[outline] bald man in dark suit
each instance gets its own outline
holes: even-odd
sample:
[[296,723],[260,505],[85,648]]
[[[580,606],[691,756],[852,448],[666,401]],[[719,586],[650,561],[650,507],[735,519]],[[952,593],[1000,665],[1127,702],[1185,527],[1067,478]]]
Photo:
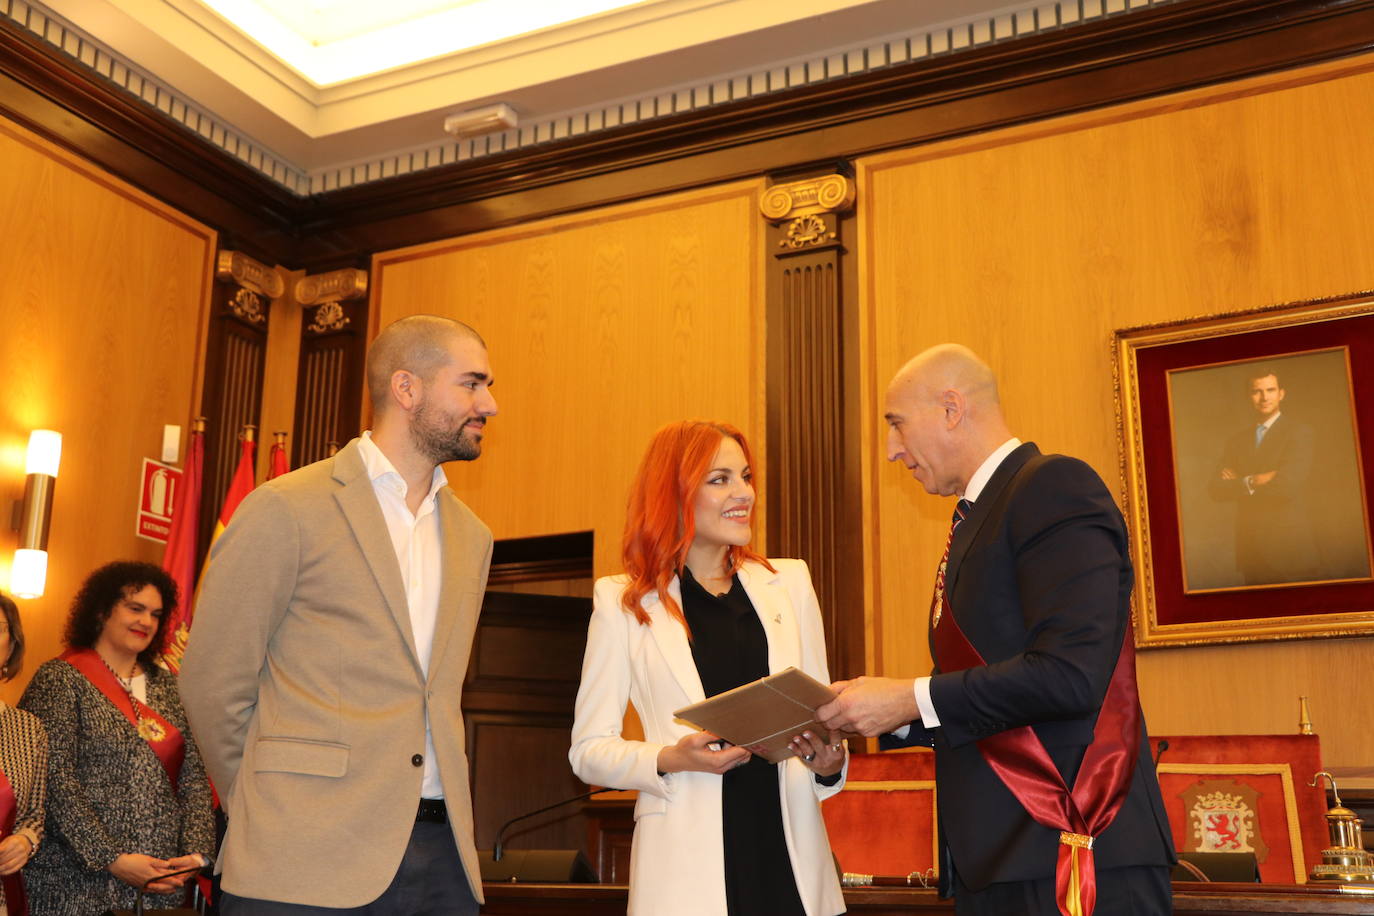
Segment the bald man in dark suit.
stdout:
[[[1002,417],[994,375],[968,348],[943,344],[918,355],[897,374],[887,391],[888,458],[903,463],[930,494],[961,496],[946,556],[940,563],[930,620],[934,674],[914,679],[862,678],[836,684],[840,697],[817,712],[829,729],[885,736],[883,746],[932,745],[936,756],[942,895],[954,895],[958,914],[1058,914],[1065,895],[1102,914],[1169,914],[1172,908],[1168,870],[1174,859],[1167,821],[1149,754],[1135,686],[1129,603],[1133,579],[1124,521],[1100,477],[1081,460],[1046,454],[1012,436]],[[1059,864],[1076,862],[1084,883],[1056,879]],[[1016,771],[1028,759],[1034,773]]]

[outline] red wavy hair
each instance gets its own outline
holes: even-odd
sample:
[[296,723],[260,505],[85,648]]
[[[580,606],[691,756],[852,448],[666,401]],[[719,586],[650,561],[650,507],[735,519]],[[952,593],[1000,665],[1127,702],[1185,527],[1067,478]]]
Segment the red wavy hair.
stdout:
[[[748,466],[753,467],[753,455],[743,434],[732,425],[708,421],[679,421],[660,428],[652,437],[631,487],[622,551],[623,563],[629,582],[621,597],[622,607],[645,626],[651,621],[641,602],[645,596],[655,591],[672,617],[688,627],[681,608],[668,593],[669,582],[684,568],[688,551],[695,537],[695,513],[692,504],[723,438],[733,438],[741,447]],[[754,560],[773,570],[764,557],[746,546],[733,545],[727,551],[727,570],[732,576],[746,560]]]

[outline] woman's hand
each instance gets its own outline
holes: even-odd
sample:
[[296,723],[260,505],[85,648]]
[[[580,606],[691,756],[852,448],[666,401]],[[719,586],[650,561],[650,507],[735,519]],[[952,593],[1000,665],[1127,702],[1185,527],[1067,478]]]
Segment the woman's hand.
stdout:
[[145,888],[151,894],[166,894],[175,891],[182,883],[176,878],[157,880],[168,873],[175,870],[168,861],[141,854],[128,853],[118,856],[106,869],[126,883],[136,888]]
[[[192,853],[167,860],[167,864],[173,872],[189,869],[200,869],[205,866],[205,862],[199,854]],[[184,885],[196,876],[196,872],[189,871],[184,874],[167,879],[179,885]]]
[[725,744],[718,736],[702,731],[686,735],[674,745],[662,747],[656,759],[659,772],[666,773],[691,771],[721,774],[746,762],[752,756],[746,749],[732,745],[724,746],[719,750],[713,750],[708,745],[715,743]]
[[0,842],[0,876],[7,876],[16,872],[27,863],[33,852],[32,844],[26,836],[19,834],[13,834]]
[[826,777],[836,774],[843,768],[845,753],[843,740],[836,736],[832,743],[827,744],[811,732],[807,731],[791,740],[790,746],[806,766],[819,776]]

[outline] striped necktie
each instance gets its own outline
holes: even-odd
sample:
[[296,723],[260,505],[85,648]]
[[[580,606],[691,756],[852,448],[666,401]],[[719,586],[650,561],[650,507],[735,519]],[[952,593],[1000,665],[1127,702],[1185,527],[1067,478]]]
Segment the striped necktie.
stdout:
[[960,523],[965,519],[973,507],[971,502],[962,498],[957,501],[943,555],[937,570],[934,593],[930,617],[930,627],[932,631],[938,625],[944,604],[945,582],[947,568],[953,536]]
[[1269,428],[1264,424],[1262,423],[1257,426],[1255,434],[1255,447],[1258,448],[1262,442]]

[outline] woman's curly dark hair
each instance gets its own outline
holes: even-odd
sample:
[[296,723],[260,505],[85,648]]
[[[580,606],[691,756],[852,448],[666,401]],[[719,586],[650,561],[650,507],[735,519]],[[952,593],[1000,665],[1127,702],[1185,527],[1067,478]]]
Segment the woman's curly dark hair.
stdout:
[[154,671],[157,657],[162,651],[167,625],[178,605],[179,594],[176,583],[165,570],[154,564],[135,561],[116,561],[96,569],[84,582],[73,600],[64,638],[68,648],[94,648],[116,604],[147,586],[153,586],[160,594],[163,606],[152,640],[146,649],[138,654],[138,662],[146,672]]

